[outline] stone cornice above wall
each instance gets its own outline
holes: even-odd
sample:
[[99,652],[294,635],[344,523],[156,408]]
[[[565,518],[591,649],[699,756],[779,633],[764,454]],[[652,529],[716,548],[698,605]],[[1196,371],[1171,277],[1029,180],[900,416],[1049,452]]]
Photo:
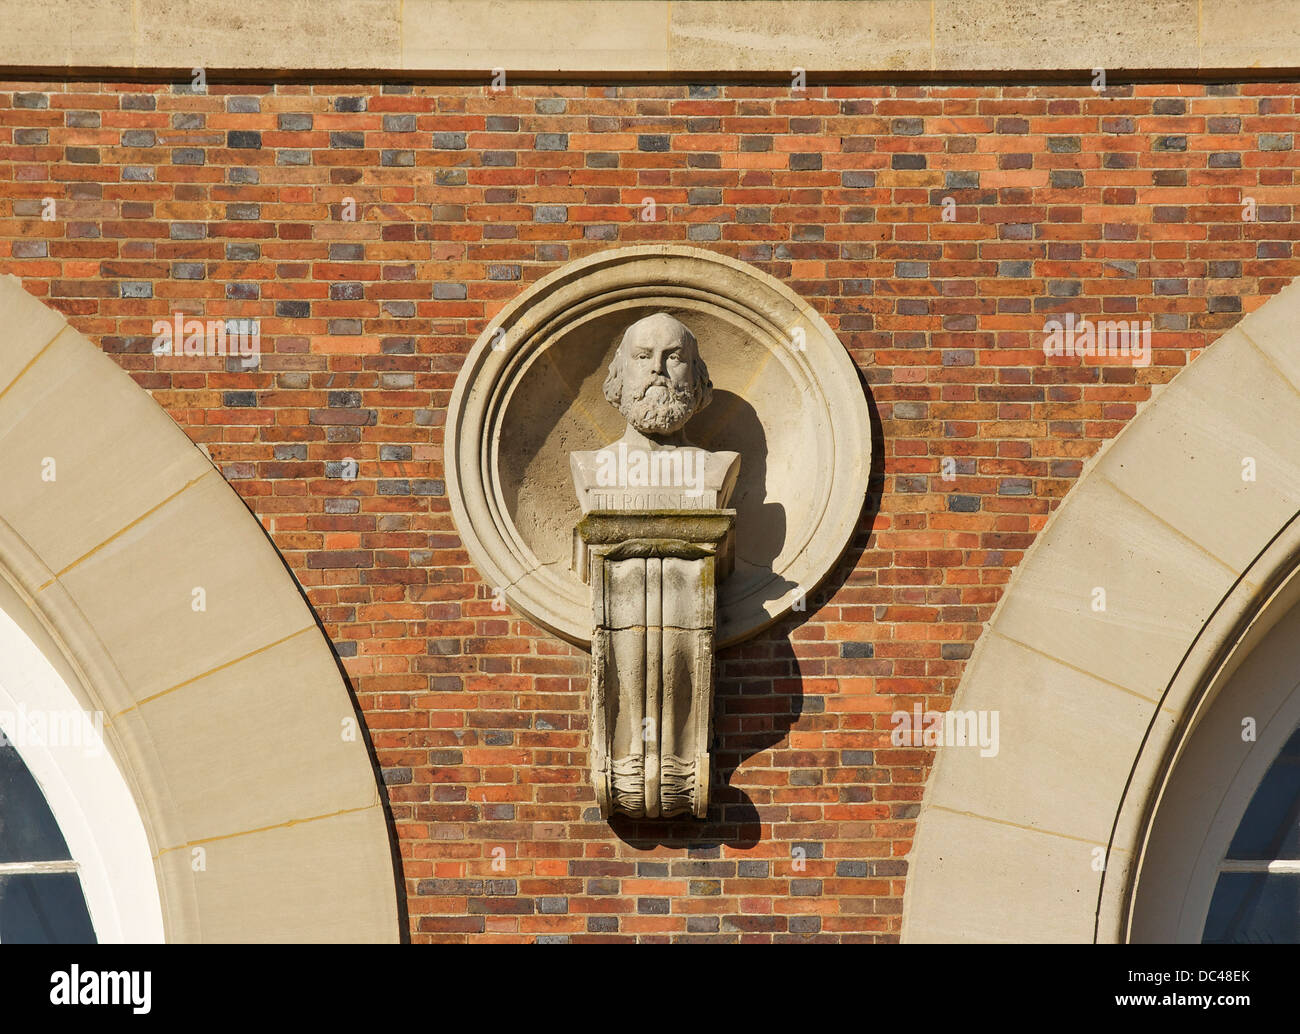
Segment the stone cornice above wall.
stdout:
[[0,0],[0,71],[71,74],[124,72],[139,76],[198,68],[258,79],[296,73],[350,73],[485,78],[497,67],[518,78],[584,80],[705,76],[781,80],[800,67],[812,78],[902,80],[1001,78],[1091,79],[1091,69],[1104,67],[1109,77],[1272,76],[1300,71],[1300,0],[888,0],[329,0]]

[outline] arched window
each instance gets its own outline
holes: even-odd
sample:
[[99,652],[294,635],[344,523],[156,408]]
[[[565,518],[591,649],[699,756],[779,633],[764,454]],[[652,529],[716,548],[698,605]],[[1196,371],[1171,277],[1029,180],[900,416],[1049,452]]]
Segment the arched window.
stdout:
[[1202,938],[1204,943],[1300,943],[1300,729],[1295,730],[1254,793],[1220,865]]
[[4,580],[0,578],[0,942],[51,943],[134,943],[163,941],[164,932],[157,876],[146,830],[128,784],[105,742],[105,715],[86,711],[71,687],[74,678],[53,640]]
[[1186,943],[1300,943],[1300,601],[1300,582],[1279,597],[1273,605],[1284,614],[1265,631],[1243,637],[1242,657],[1191,721],[1156,801],[1131,898],[1129,939],[1137,942]]
[[55,944],[92,943],[96,940],[77,869],[79,865],[73,857],[41,790],[13,744],[0,737],[0,943]]

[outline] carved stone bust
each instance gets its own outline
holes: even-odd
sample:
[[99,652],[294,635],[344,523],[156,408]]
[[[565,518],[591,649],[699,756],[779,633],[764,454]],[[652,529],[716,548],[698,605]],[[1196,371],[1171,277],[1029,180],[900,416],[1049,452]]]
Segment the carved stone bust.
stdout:
[[713,452],[692,446],[683,433],[688,420],[712,401],[712,385],[692,331],[673,316],[660,312],[644,317],[626,328],[603,385],[605,399],[618,409],[628,423],[623,437],[598,450],[571,452],[570,467],[583,514],[596,510],[680,510],[725,508],[736,483],[740,459],[738,452]]
[[[560,268],[519,293],[484,327],[458,375],[448,407],[444,453],[447,499],[456,528],[477,571],[531,621],[585,650],[592,641],[592,588],[575,525],[610,505],[626,505],[612,514],[673,513],[676,527],[694,515],[735,508],[735,571],[718,579],[717,640],[727,646],[743,641],[805,601],[836,565],[858,529],[873,468],[871,417],[860,371],[830,325],[790,287],[747,263],[716,252],[679,244],[651,243],[595,251]],[[602,389],[608,367],[615,367],[608,394],[624,406],[631,395],[628,355],[642,328],[621,342],[629,327],[651,314],[673,315],[694,334],[714,388],[712,403],[683,427],[687,447],[739,452],[737,478],[728,498],[730,455],[706,456],[703,468],[650,466],[673,462],[672,435],[647,430],[639,443]],[[695,509],[641,510],[637,506],[675,503],[678,493],[664,493],[664,480],[697,481],[702,468],[704,485],[720,488],[717,503],[682,486]],[[575,448],[599,453],[609,443],[604,479],[614,485],[597,484],[596,455],[572,457]],[[653,320],[682,338],[687,354],[695,351],[671,320]],[[649,456],[617,447],[650,443]]]

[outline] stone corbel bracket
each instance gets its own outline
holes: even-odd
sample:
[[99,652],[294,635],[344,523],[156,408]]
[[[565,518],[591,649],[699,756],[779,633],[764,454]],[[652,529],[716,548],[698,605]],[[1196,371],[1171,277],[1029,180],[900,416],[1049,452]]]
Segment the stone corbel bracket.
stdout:
[[703,819],[709,804],[715,632],[719,573],[730,569],[735,527],[735,510],[696,511],[592,511],[580,521],[577,532],[589,550],[593,609],[592,664],[592,775],[602,819],[618,814],[647,819],[687,814]]
[[[807,610],[812,593],[839,561],[858,528],[872,468],[872,423],[859,365],[870,361],[867,352],[852,356],[818,312],[786,285],[746,262],[696,248],[659,243],[599,252],[557,268],[506,305],[483,330],[459,372],[448,408],[445,451],[447,497],[456,528],[484,586],[531,621],[593,654],[592,766],[602,815],[706,815],[714,651],[756,635],[792,609]],[[629,492],[589,493],[574,480],[573,456],[606,448],[635,428],[604,390],[611,366],[629,328],[657,313],[671,316],[693,335],[712,386],[712,400],[681,429],[689,445],[718,458],[729,453],[742,458],[732,490],[687,506],[665,491],[616,511],[608,496],[625,500]],[[657,683],[635,686],[648,662]]]

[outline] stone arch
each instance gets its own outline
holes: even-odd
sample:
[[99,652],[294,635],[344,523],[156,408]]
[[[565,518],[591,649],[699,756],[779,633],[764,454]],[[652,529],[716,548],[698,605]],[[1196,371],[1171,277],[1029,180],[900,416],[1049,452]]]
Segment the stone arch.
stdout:
[[[130,787],[149,839],[167,941],[392,941],[400,939],[397,885],[386,817],[360,719],[328,642],[268,537],[209,460],[113,361],[10,277],[0,278],[0,485],[0,575],[6,584],[0,598],[56,667],[86,710],[104,714],[106,746]],[[196,587],[205,590],[205,610],[192,607]]]
[[[1292,284],[1222,337],[1147,402],[1126,428],[1096,455],[1020,564],[964,673],[952,709],[999,712],[1000,752],[987,758],[970,749],[940,749],[918,822],[905,901],[904,939],[911,941],[1115,941],[1125,939],[1134,878],[1160,792],[1189,730],[1253,644],[1289,609],[1280,603],[1300,549],[1300,338],[1300,290]],[[1093,609],[1094,589],[1105,589],[1105,610]]]

